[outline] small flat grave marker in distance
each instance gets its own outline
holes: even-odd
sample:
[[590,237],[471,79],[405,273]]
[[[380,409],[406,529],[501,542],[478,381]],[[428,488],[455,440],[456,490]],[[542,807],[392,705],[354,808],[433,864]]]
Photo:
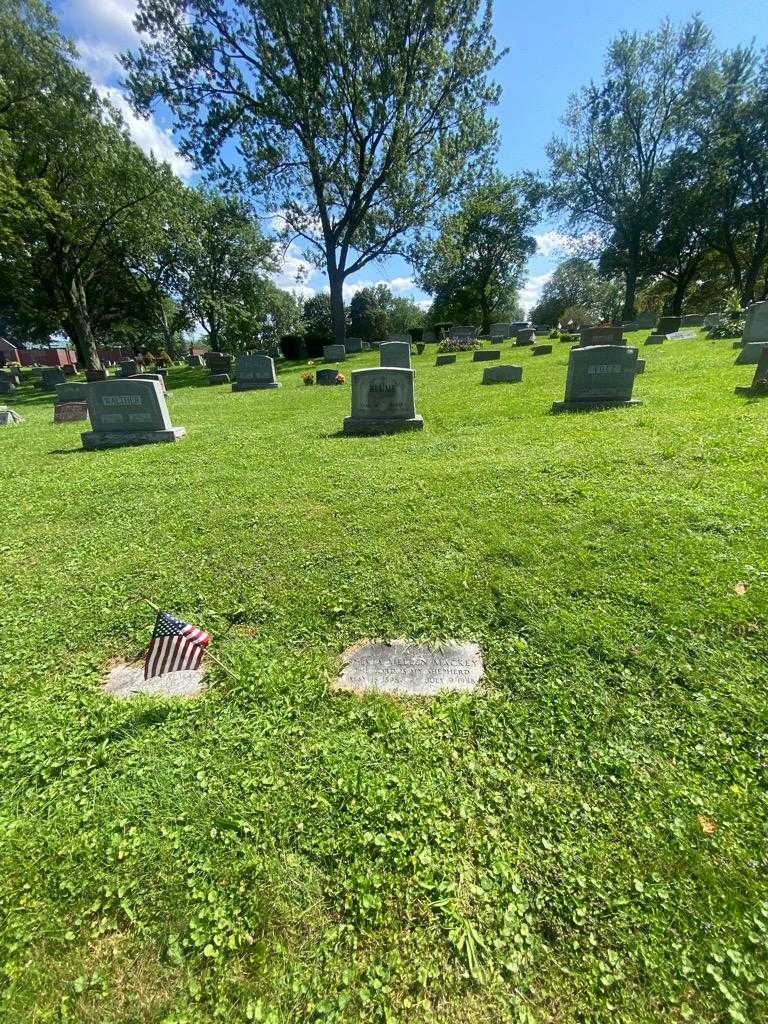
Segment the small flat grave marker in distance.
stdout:
[[501,358],[501,350],[478,350],[473,352],[473,362],[495,361]]
[[523,367],[518,365],[507,364],[484,368],[482,382],[483,384],[510,383],[521,382],[523,374]]

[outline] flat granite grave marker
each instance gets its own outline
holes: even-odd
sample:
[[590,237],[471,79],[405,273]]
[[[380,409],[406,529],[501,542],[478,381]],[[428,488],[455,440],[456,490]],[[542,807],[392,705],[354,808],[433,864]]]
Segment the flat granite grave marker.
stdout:
[[104,692],[115,698],[126,699],[139,695],[174,698],[190,698],[198,696],[207,689],[205,669],[177,671],[144,679],[144,664],[117,664],[109,670],[102,687]]
[[411,345],[410,340],[389,340],[381,343],[379,350],[381,367],[390,367],[411,369]]
[[436,359],[435,366],[439,366],[448,365],[456,363],[456,354],[437,354]]
[[768,395],[768,344],[763,346],[751,384],[748,387],[738,386],[734,389],[736,394],[744,397],[760,397]]
[[346,358],[346,350],[344,344],[332,344],[323,346],[323,354],[325,362],[333,362],[344,361]]
[[415,370],[397,367],[381,367],[356,370],[352,371],[352,411],[350,416],[345,418],[343,428],[344,434],[383,434],[423,429],[423,418],[415,413],[414,384]]
[[534,345],[532,352],[532,356],[538,356],[546,354],[551,354],[553,349],[551,344],[542,344],[540,345]]
[[674,332],[666,334],[667,340],[694,340],[697,336],[696,331],[692,330],[679,330]]
[[382,641],[378,640],[364,640],[347,649],[343,654],[343,668],[333,688],[337,690],[365,693],[369,692],[403,696],[431,697],[446,692],[473,692],[479,689],[483,673],[483,660],[478,644],[447,641],[431,644],[416,643],[403,640]]
[[644,343],[646,345],[662,345],[666,339],[666,335],[653,333],[649,335],[646,339]]
[[88,386],[88,409],[93,430],[82,434],[83,447],[87,450],[158,443],[174,442],[185,436],[185,428],[172,426],[161,384],[157,381],[132,378],[116,378]]
[[501,356],[500,350],[478,350],[473,352],[473,362],[480,362],[498,360]]
[[703,327],[705,318],[704,314],[692,313],[682,315],[681,320],[681,327]]
[[244,353],[237,356],[236,367],[236,379],[232,386],[232,392],[239,392],[253,390],[275,389],[283,386],[277,381],[274,362],[270,356],[257,353]]
[[523,367],[518,365],[508,364],[485,368],[483,372],[482,384],[507,383],[513,383],[522,381],[523,371]]
[[575,347],[570,350],[564,401],[553,403],[552,412],[584,410],[643,404],[638,400],[631,397],[636,373],[637,349],[620,345],[599,345],[587,347]]

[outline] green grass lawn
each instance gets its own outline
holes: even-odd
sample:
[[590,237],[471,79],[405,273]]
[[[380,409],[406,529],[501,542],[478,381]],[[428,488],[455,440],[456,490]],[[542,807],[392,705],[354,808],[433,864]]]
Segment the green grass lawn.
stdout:
[[[52,425],[52,397],[23,389],[8,401],[27,421],[0,433],[3,521],[0,537],[0,677],[3,689],[0,740],[0,1020],[92,1024],[286,1022],[758,1022],[768,1015],[768,722],[766,694],[768,675],[768,401],[737,399],[733,385],[750,383],[754,367],[734,367],[730,342],[701,340],[640,349],[648,367],[634,388],[644,407],[574,415],[549,415],[552,401],[563,397],[568,345],[543,358],[505,344],[504,360],[525,366],[522,384],[481,387],[482,366],[461,354],[456,365],[434,368],[434,346],[413,361],[424,433],[375,438],[337,436],[350,403],[349,369],[376,364],[375,352],[347,360],[343,388],[304,387],[298,365],[283,369],[281,390],[241,393],[206,386],[204,370],[171,370],[169,409],[188,436],[179,444],[83,453],[79,424]],[[343,648],[361,637],[468,638],[481,643],[486,665],[486,692],[422,702],[329,694]],[[98,687],[107,661],[135,653],[149,640],[153,612],[134,599],[141,593],[213,634],[214,652],[240,676],[238,681],[215,669],[209,694],[193,701],[111,700]]]

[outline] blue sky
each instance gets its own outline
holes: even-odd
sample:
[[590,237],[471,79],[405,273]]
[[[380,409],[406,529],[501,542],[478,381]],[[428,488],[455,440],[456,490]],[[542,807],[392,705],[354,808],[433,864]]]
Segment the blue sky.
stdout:
[[[644,4],[629,5],[610,0],[588,0],[579,4],[563,0],[541,3],[534,0],[496,0],[495,31],[498,47],[510,49],[495,73],[504,90],[497,114],[500,124],[499,168],[511,174],[524,168],[546,171],[546,145],[557,128],[569,94],[599,75],[608,43],[623,29],[646,31],[667,17],[679,24],[697,10],[714,32],[717,44],[724,47],[756,40],[759,49],[768,46],[768,3],[763,0],[710,0],[693,5],[681,0],[644,0]],[[156,118],[146,122],[134,118],[121,95],[115,54],[137,43],[132,24],[135,0],[53,0],[64,30],[76,40],[85,66],[97,84],[123,112],[138,144],[170,162],[179,175],[189,180],[193,170],[177,154],[170,131]],[[561,225],[545,221],[536,228],[538,252],[530,261],[522,298],[526,308],[533,304],[549,275],[567,251],[568,239]],[[371,265],[350,279],[348,292],[369,282],[387,282],[396,294],[425,299],[413,284],[410,267],[401,259],[391,259],[380,265]],[[295,272],[304,264],[296,247],[288,252],[278,283],[290,288],[295,282]],[[323,275],[314,270],[301,287],[304,292],[323,289]]]

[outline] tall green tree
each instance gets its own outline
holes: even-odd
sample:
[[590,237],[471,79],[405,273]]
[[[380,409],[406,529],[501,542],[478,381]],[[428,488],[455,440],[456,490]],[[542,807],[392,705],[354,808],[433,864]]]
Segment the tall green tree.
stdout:
[[100,278],[115,276],[105,268],[114,261],[120,232],[147,212],[170,170],[145,157],[129,138],[117,113],[97,96],[88,78],[75,65],[75,52],[63,38],[49,9],[37,0],[0,0],[0,131],[5,139],[6,173],[0,177],[0,232],[3,236],[6,277],[18,303],[30,321],[37,317],[56,322],[74,342],[80,363],[88,367],[100,366],[92,310],[94,291]]
[[436,235],[417,244],[411,253],[420,287],[436,296],[439,306],[453,305],[478,311],[483,331],[487,331],[490,323],[509,303],[510,296],[516,293],[527,259],[536,251],[536,242],[530,233],[537,220],[544,193],[543,186],[531,176],[507,179],[497,175],[470,192],[458,210],[443,217],[438,225]]
[[609,46],[602,82],[593,83],[571,97],[563,123],[566,137],[553,139],[548,149],[552,170],[552,199],[555,207],[568,213],[572,228],[594,230],[605,239],[611,269],[623,273],[625,286],[622,319],[632,319],[640,273],[652,267],[651,249],[659,227],[665,170],[672,156],[690,144],[696,128],[694,93],[700,78],[708,73],[715,61],[710,33],[698,17],[693,18],[678,31],[665,21],[657,31],[644,34],[624,32]]
[[[139,0],[136,24],[145,39],[137,53],[123,57],[136,105],[146,111],[159,99],[174,113],[185,151],[202,166],[209,166],[259,193],[270,210],[281,216],[286,238],[303,238],[309,256],[327,271],[335,336],[341,342],[345,333],[343,286],[346,278],[372,261],[400,251],[410,230],[431,220],[443,201],[464,191],[493,153],[496,126],[486,112],[499,93],[487,76],[499,59],[493,38],[491,0],[417,0],[403,5],[384,0],[299,0],[287,6],[283,0]],[[226,166],[233,142],[241,160],[240,168]]]
[[602,277],[589,259],[575,256],[567,259],[558,266],[543,287],[540,300],[530,312],[530,317],[534,322],[554,325],[566,319],[565,315],[568,310],[568,317],[580,321],[599,321],[616,319],[621,309],[621,296],[615,281]]

